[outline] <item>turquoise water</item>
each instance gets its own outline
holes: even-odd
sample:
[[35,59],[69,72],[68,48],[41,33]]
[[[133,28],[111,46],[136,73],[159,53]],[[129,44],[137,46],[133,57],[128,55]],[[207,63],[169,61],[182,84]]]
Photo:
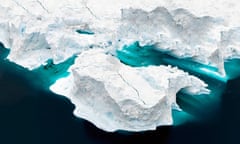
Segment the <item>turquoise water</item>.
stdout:
[[45,89],[49,89],[50,86],[55,83],[58,79],[68,76],[70,73],[69,74],[68,70],[72,64],[73,65],[77,56],[72,56],[63,62],[58,64],[54,64],[52,59],[48,60],[46,65],[43,65],[33,70],[32,72],[39,76],[42,81],[42,85],[43,85]]
[[228,74],[229,79],[234,79],[240,76],[240,67],[239,69],[240,63],[240,59],[232,58],[234,59],[232,59],[225,61],[224,66],[226,70],[227,76]]
[[164,58],[165,56],[163,53],[157,52],[153,49],[153,46],[150,46],[140,47],[138,43],[139,42],[135,42],[135,43],[129,46],[125,46],[120,50],[117,51],[117,57],[124,63],[131,66],[136,67],[152,65],[158,65],[165,64]]
[[[229,77],[224,77],[217,73],[217,68],[202,64],[194,62],[191,58],[178,59],[178,58],[172,56],[166,52],[157,51],[154,47],[155,46],[145,46],[141,47],[138,42],[136,42],[131,45],[128,46],[126,45],[120,50],[117,51],[117,57],[124,63],[131,66],[135,67],[153,65],[169,65],[176,66],[179,68],[194,74],[201,75],[205,75],[212,78],[220,80],[226,82],[228,78]],[[233,71],[237,70],[235,69],[231,71],[227,71],[227,75],[231,77]],[[225,67],[229,65],[231,61],[225,63]],[[238,62],[240,61],[239,59]]]
[[10,50],[5,48],[1,42],[0,43],[0,59],[5,59],[9,53],[10,51]]
[[89,30],[85,30],[79,29],[75,31],[78,32],[76,33],[89,35],[94,35],[95,33]]

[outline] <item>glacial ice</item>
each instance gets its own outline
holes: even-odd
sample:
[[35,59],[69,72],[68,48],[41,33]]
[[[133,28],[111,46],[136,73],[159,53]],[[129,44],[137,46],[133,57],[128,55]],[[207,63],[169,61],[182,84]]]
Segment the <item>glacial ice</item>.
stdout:
[[[240,42],[239,11],[240,3],[234,0],[206,0],[202,1],[196,0],[184,0],[180,1],[166,0],[119,0],[115,1],[107,0],[63,0],[59,1],[53,0],[5,0],[0,3],[0,43],[10,50],[7,59],[33,71],[39,69],[50,61],[54,64],[60,64],[74,56],[78,56],[75,62],[67,71],[71,74],[59,80],[51,86],[51,90],[67,97],[76,105],[75,115],[90,121],[100,128],[107,131],[123,130],[138,131],[155,129],[158,125],[168,125],[173,123],[172,116],[172,108],[178,108],[176,101],[176,93],[183,88],[190,94],[208,93],[207,84],[198,78],[180,70],[181,66],[177,67],[167,66],[154,66],[132,67],[126,65],[117,60],[117,52],[124,52],[124,47],[138,42],[141,47],[153,46],[154,50],[166,53],[181,60],[188,58],[195,63],[217,68],[217,72],[202,68],[202,71],[225,78],[227,70],[225,65],[226,61],[240,58]],[[156,56],[148,60],[154,61]]]
[[[238,15],[237,3],[235,4],[233,0],[229,1],[222,0],[217,3],[211,0],[204,2],[191,1],[185,0],[181,2],[151,0],[150,2],[143,0],[141,2],[129,1],[121,1],[113,2],[106,0],[102,0],[95,3],[93,0],[65,1],[54,3],[54,0],[47,1],[43,0],[10,0],[1,3],[0,26],[0,40],[6,47],[11,49],[8,59],[30,69],[34,69],[45,63],[48,59],[52,59],[56,64],[62,62],[73,55],[78,54],[87,49],[95,47],[110,48],[114,45],[114,49],[120,49],[125,45],[138,41],[143,45],[155,44],[158,50],[165,51],[177,57],[182,58],[190,57],[197,62],[217,67],[221,74],[225,76],[224,64],[224,60],[234,57],[239,58],[240,53],[238,45],[239,33],[237,22],[237,17],[232,17]],[[78,34],[78,30],[93,33],[90,35]],[[223,4],[231,7],[223,10]],[[214,7],[211,6],[214,2]]]
[[209,93],[209,90],[205,88],[207,85],[199,79],[171,66],[154,66],[134,68],[124,65],[116,58],[110,55],[105,54],[104,50],[98,49],[92,49],[84,52],[80,54],[74,64],[69,69],[71,73],[68,77],[58,80],[55,84],[51,86],[51,90],[56,93],[67,96],[77,106],[73,113],[92,122],[98,127],[107,131],[125,130],[132,131],[139,131],[155,129],[158,125],[168,125],[172,124],[172,106],[176,105],[176,93],[180,90],[186,88],[186,91],[191,94],[196,94]]

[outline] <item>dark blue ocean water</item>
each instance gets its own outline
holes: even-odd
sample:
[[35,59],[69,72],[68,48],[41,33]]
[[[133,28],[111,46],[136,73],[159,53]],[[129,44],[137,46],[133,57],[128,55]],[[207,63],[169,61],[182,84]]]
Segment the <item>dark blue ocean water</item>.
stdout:
[[[86,144],[102,144],[121,143],[125,144],[140,143],[159,143],[200,144],[236,144],[240,143],[240,134],[239,130],[240,126],[240,78],[236,78],[227,82],[225,90],[220,96],[219,107],[213,111],[210,107],[197,107],[201,111],[194,110],[195,114],[199,114],[199,120],[194,121],[190,121],[184,124],[176,126],[169,126],[159,127],[156,131],[137,133],[122,133],[124,132],[109,133],[102,131],[86,121],[73,116],[74,105],[65,97],[54,94],[41,86],[45,82],[44,78],[39,76],[20,67],[15,64],[2,59],[0,61],[0,144]],[[205,111],[207,113],[201,113]]]

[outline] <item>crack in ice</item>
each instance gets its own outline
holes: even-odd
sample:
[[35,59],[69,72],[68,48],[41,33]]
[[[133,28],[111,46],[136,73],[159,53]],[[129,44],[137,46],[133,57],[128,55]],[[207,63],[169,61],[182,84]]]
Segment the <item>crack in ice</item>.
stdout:
[[38,0],[37,0],[37,4],[38,2],[39,4],[42,8],[43,9],[48,13],[49,13],[49,12],[42,3],[43,2],[41,2]]
[[119,71],[118,74],[123,81],[130,87],[135,91],[140,101],[145,105],[146,105],[145,101],[142,99],[141,98],[138,90],[127,81],[125,79],[120,73]]
[[97,19],[99,19],[88,6],[87,3],[87,1],[83,0],[83,4],[85,8],[89,11],[89,13]]
[[29,14],[32,15],[30,11],[23,6],[15,0],[12,0],[14,3],[20,7]]

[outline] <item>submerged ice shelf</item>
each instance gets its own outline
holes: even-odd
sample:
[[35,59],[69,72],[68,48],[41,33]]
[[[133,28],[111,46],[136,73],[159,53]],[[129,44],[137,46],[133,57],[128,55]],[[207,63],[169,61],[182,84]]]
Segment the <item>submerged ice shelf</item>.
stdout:
[[211,79],[215,79],[223,85],[228,79],[232,79],[240,75],[239,64],[240,66],[240,43],[239,12],[238,8],[240,4],[232,0],[221,0],[217,2],[210,0],[204,2],[184,0],[180,2],[153,0],[149,1],[145,0],[136,1],[132,0],[123,0],[119,1],[101,0],[97,2],[93,0],[64,0],[60,1],[50,0],[9,0],[0,3],[0,42],[7,50],[0,47],[0,58],[5,58],[39,74],[44,79],[43,84],[54,92],[68,97],[76,106],[74,114],[91,122],[101,129],[108,131],[124,130],[133,131],[151,130],[161,125],[173,124],[172,108],[181,111],[176,101],[176,95],[180,92],[183,99],[189,95],[195,98],[200,97],[217,97],[217,90],[210,81],[202,77],[206,76]]

